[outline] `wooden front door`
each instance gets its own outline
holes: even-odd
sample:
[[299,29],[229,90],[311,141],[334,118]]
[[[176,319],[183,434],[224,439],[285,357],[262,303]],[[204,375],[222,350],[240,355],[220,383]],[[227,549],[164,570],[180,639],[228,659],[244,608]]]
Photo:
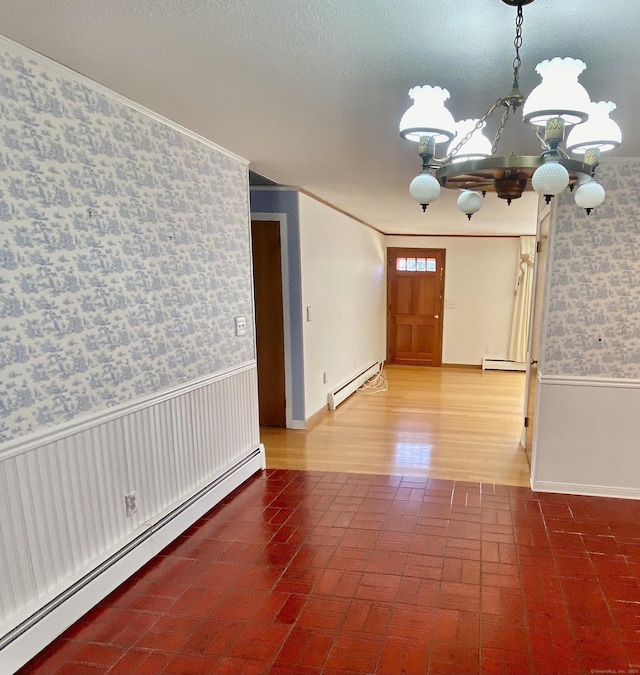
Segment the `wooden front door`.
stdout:
[[284,327],[281,256],[280,223],[272,221],[251,221],[256,329],[256,344],[258,381],[259,415],[260,425],[267,426],[286,427]]
[[387,320],[388,332],[388,362],[397,364],[427,366],[440,366],[442,359],[442,320],[445,256],[445,249],[417,249],[389,248],[387,252],[388,270],[388,316]]

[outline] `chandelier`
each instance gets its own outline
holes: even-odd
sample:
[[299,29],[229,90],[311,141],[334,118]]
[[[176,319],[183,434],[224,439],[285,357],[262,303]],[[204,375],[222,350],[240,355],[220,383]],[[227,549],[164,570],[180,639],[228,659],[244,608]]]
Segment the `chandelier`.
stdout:
[[[521,66],[520,49],[522,43],[523,7],[534,0],[501,0],[517,9],[512,89],[508,95],[497,100],[480,119],[463,120],[457,123],[445,106],[450,94],[446,89],[429,85],[412,88],[409,93],[414,102],[400,120],[400,136],[418,144],[418,152],[422,159],[422,171],[410,184],[410,195],[421,204],[423,210],[440,195],[441,187],[462,190],[457,202],[458,208],[469,217],[481,208],[483,198],[487,192],[494,192],[509,204],[526,190],[532,189],[549,201],[568,187],[575,192],[575,202],[588,213],[604,201],[605,190],[594,178],[601,153],[619,146],[621,142],[621,129],[608,115],[617,107],[611,102],[592,102],[587,91],[578,81],[578,76],[587,66],[579,59],[557,57],[537,64],[536,70],[542,80],[526,99],[519,89],[519,75]],[[509,116],[522,107],[523,121],[532,125],[542,146],[542,154],[533,156],[497,155],[497,148]],[[497,110],[503,113],[492,143],[483,133],[486,122]],[[436,145],[448,143],[446,155],[436,158]],[[566,150],[562,147],[566,128],[570,129],[566,142]],[[582,158],[574,159],[569,156],[570,152]]]

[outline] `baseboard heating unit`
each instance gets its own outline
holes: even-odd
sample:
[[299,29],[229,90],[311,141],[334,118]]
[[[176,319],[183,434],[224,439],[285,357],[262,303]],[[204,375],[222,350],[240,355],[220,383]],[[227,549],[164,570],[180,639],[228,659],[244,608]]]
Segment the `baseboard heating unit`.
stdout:
[[329,410],[335,410],[339,404],[345,400],[369,379],[380,371],[381,367],[380,362],[376,361],[356,376],[333,391],[328,394],[328,406]]
[[522,362],[511,361],[506,359],[485,358],[483,359],[482,368],[484,370],[496,370],[519,371],[526,371],[526,363]]
[[112,591],[129,578],[183,532],[255,473],[265,468],[264,449],[261,445],[207,485],[196,491],[166,513],[144,524],[122,548],[107,556],[89,572],[81,576],[31,615],[25,617],[23,621],[0,637],[0,673],[9,675],[15,672]]

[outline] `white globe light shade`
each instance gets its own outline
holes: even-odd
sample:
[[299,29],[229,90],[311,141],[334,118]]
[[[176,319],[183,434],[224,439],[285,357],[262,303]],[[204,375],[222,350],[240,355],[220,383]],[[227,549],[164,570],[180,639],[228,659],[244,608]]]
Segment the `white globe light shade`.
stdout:
[[557,160],[551,160],[546,162],[536,169],[532,177],[532,187],[538,193],[547,196],[554,196],[562,192],[569,185],[569,174],[566,168],[557,162]]
[[455,136],[455,120],[444,104],[449,98],[449,91],[443,88],[426,85],[421,87],[414,87],[409,91],[409,95],[414,101],[413,105],[404,113],[400,123],[400,135],[407,140],[418,142],[421,136],[433,136],[436,144],[449,141]]
[[409,187],[410,195],[422,205],[428,205],[440,196],[441,188],[436,178],[432,174],[424,172],[420,174],[413,179]]
[[448,156],[461,140],[469,133],[473,131],[473,133],[469,139],[452,158],[452,162],[459,162],[472,159],[479,159],[492,156],[492,142],[483,135],[482,130],[485,126],[483,122],[481,127],[476,129],[479,119],[467,119],[456,122],[456,135],[449,145],[447,151]]
[[523,112],[524,121],[539,126],[545,126],[547,121],[553,117],[561,117],[567,126],[577,124],[587,119],[589,115],[590,99],[588,92],[578,81],[578,76],[586,67],[585,63],[577,59],[556,57],[550,60],[546,60],[536,65],[536,71],[542,76],[542,82],[533,90],[524,103]]
[[600,205],[604,201],[605,195],[605,191],[603,187],[594,180],[589,180],[578,187],[575,193],[575,201],[578,206],[587,209],[588,213],[594,208]]
[[465,190],[458,196],[457,203],[458,208],[470,218],[472,214],[476,213],[482,206],[482,196],[477,192],[469,190]]
[[610,113],[617,108],[613,102],[601,101],[597,103],[591,102],[589,110],[589,120],[572,128],[568,136],[566,145],[568,150],[577,154],[584,154],[587,150],[598,147],[602,153],[613,149],[621,144],[622,136],[620,128],[616,122],[609,117]]

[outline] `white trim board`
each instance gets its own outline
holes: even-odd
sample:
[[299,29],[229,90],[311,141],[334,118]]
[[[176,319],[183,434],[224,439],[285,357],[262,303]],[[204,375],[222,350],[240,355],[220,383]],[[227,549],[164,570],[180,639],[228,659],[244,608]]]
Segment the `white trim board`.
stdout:
[[141,398],[95,412],[42,431],[10,441],[0,448],[0,461],[25,453],[47,444],[55,442],[72,435],[130,414],[235,375],[256,368],[256,360],[251,360],[240,365],[211,374]]
[[632,499],[636,500],[640,499],[640,488],[632,488],[596,485],[587,485],[567,483],[557,483],[545,481],[535,481],[531,478],[531,489],[535,492],[543,492],[582,495],[615,498]]
[[585,376],[542,375],[538,371],[538,381],[543,384],[552,385],[574,386],[585,387],[603,387],[640,389],[640,379]]
[[0,673],[13,673],[26,663],[82,616],[160,552],[166,546],[254,474],[263,469],[265,463],[264,446],[260,445],[255,451],[221,476],[178,505],[158,523],[147,528],[135,539],[91,573],[78,581],[77,588],[72,587],[65,592],[61,593],[39,612],[33,615],[34,619],[30,625],[19,626],[16,633],[0,651]]
[[114,101],[124,105],[205,145],[243,164],[248,166],[250,161],[218,145],[212,141],[181,125],[159,114],[67,67],[39,53],[0,34],[0,46],[10,51],[16,52],[34,59],[53,72],[92,89]]

